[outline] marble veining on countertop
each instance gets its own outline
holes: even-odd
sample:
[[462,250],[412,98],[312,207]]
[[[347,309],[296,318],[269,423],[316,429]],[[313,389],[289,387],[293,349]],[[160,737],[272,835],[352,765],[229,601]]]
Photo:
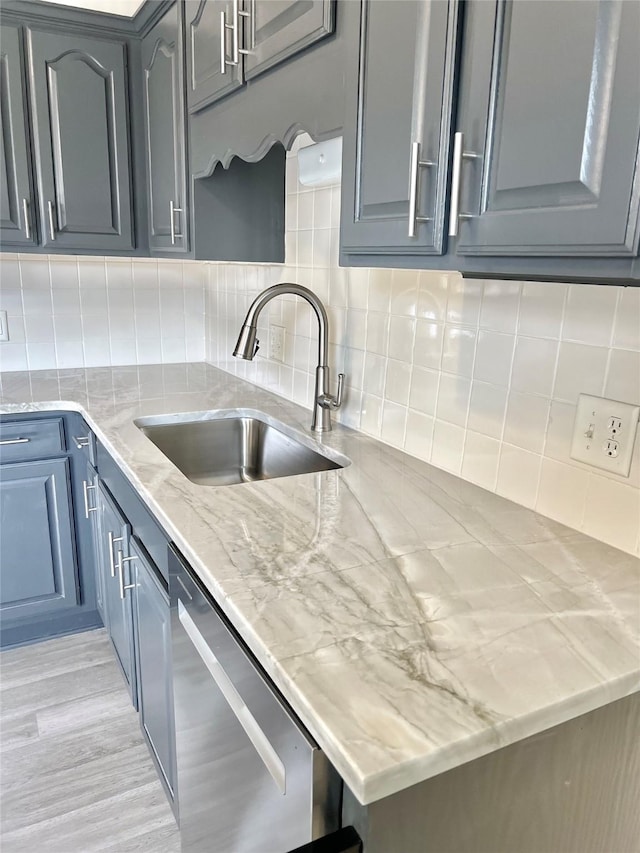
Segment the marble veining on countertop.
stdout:
[[629,694],[640,688],[640,561],[361,434],[338,426],[320,441],[350,458],[352,464],[341,470],[217,488],[192,484],[132,423],[144,415],[240,407],[260,409],[309,436],[310,412],[208,365],[190,364],[4,374],[0,410],[5,413],[66,409],[80,411],[174,541],[360,801],[368,803]]

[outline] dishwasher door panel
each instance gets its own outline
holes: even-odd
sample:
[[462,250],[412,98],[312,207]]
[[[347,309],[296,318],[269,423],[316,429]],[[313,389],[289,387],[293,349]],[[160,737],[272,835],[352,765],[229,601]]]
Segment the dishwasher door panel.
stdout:
[[177,753],[182,853],[285,853],[338,827],[336,803],[339,782],[322,754],[251,659],[246,650],[183,566],[175,574],[172,568],[172,631]]

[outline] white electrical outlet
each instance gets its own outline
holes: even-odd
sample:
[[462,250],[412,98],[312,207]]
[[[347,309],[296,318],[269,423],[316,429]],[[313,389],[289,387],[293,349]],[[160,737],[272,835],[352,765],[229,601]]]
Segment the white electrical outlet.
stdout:
[[640,411],[640,406],[582,394],[579,395],[570,457],[579,461],[628,477]]
[[284,350],[285,328],[277,325],[270,325],[269,330],[269,346],[268,357],[274,361],[283,362],[284,360]]
[[9,335],[7,317],[7,311],[3,310],[0,310],[0,342],[9,341]]

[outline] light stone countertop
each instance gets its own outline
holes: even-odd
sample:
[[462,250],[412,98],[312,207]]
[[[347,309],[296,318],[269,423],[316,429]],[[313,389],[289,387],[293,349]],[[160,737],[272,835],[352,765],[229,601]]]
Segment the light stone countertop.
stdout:
[[224,487],[195,486],[136,428],[132,419],[146,415],[241,407],[260,410],[309,435],[310,412],[206,364],[9,373],[2,377],[1,413],[56,410],[80,411],[176,544],[360,801],[368,803],[634,692],[640,688],[640,561],[352,430],[338,427],[321,442],[349,457],[353,464],[341,470]]

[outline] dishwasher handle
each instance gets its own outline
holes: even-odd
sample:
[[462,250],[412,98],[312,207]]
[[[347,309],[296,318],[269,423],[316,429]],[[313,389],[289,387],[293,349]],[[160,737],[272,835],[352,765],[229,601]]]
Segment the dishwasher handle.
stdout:
[[284,765],[273,746],[238,692],[216,656],[207,643],[182,601],[178,598],[178,617],[186,633],[238,721],[283,795],[286,793],[286,773]]
[[362,853],[362,841],[353,826],[348,826],[289,851],[289,853]]

